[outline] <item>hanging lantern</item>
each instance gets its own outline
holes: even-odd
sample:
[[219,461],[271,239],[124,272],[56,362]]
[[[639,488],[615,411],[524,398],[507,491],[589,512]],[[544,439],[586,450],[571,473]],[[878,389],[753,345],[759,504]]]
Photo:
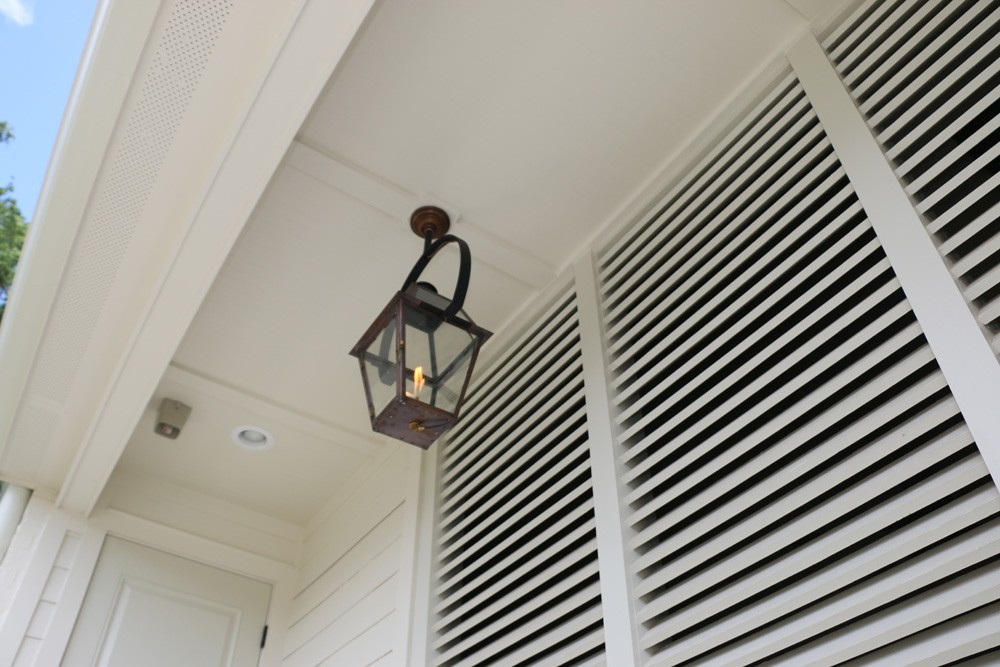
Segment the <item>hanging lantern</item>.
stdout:
[[[493,334],[474,323],[463,310],[471,269],[471,256],[466,242],[446,233],[450,225],[449,217],[441,208],[426,206],[416,210],[411,217],[411,229],[424,239],[424,250],[401,288],[349,353],[358,358],[373,430],[426,449],[457,420],[481,344]],[[460,252],[460,268],[455,293],[451,299],[441,296],[431,284],[417,281],[423,270],[439,250],[450,243],[458,244]]]

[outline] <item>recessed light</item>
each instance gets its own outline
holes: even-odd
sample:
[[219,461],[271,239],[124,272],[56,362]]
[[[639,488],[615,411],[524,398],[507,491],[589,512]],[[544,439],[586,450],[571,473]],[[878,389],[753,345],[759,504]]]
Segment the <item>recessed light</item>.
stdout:
[[246,425],[238,427],[232,431],[231,436],[234,442],[244,448],[254,450],[260,450],[270,448],[274,443],[274,437],[267,431],[259,427],[250,425]]

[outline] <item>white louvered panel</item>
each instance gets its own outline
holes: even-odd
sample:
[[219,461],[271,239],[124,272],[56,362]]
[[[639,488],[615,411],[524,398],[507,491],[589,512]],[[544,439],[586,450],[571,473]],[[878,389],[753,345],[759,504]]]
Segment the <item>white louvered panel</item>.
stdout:
[[[870,294],[864,294],[872,281],[885,280],[887,266],[883,261],[854,281],[836,296],[846,303],[855,301],[859,304],[839,317],[807,345],[797,348],[790,355],[781,353],[811,327],[825,322],[815,309],[768,344],[761,341],[759,350],[734,369],[755,379],[733,395],[731,386],[711,383],[705,372],[686,384],[695,391],[661,397],[655,393],[634,401],[631,409],[644,408],[644,415],[624,431],[621,438],[630,439],[646,431],[647,427],[669,410],[672,415],[654,433],[675,431],[703,412],[702,417],[686,428],[690,430],[719,419],[724,412],[738,408],[741,403],[772,386],[775,380],[798,365],[809,362],[823,345],[835,345],[841,327],[849,327],[901,290],[895,280],[887,281]],[[854,345],[844,344],[839,358],[854,354],[866,340],[894,322],[907,311],[906,306],[898,306],[880,315],[863,331],[855,335]],[[838,361],[838,357],[827,357],[773,394],[772,401],[780,400],[782,395],[796,392],[825,372]],[[651,396],[660,402],[656,407],[646,407]]]
[[[534,462],[523,474],[528,478],[535,480],[528,488],[534,490],[555,474],[551,471],[559,467],[559,460],[564,457],[562,451],[550,445],[563,438],[581,442],[580,449],[586,447],[586,413],[581,405],[575,413],[566,417],[564,421],[553,427],[545,426],[538,432],[531,432],[525,437],[534,438],[542,436],[537,445],[526,453]],[[508,501],[502,493],[518,471],[510,466],[510,461],[504,459],[497,462],[484,472],[488,480],[476,492],[468,496],[466,506],[474,508],[463,515],[455,514],[448,517],[456,519],[446,525],[442,522],[441,541],[450,543],[458,531],[466,530],[472,522],[480,521],[487,514],[495,510],[495,505]],[[521,491],[520,496],[529,491]]]
[[547,541],[542,540],[513,548],[523,536],[539,530],[541,526],[548,526],[552,533],[558,537],[575,526],[584,524],[593,513],[594,506],[591,498],[582,499],[571,493],[526,523],[519,532],[511,536],[497,547],[498,558],[466,569],[437,588],[435,592],[442,600],[436,607],[438,615],[457,604],[463,603],[480,591],[487,589],[509,572],[532,559],[532,554],[548,551]]
[[[948,93],[957,97],[959,114],[953,105],[930,107],[921,106],[905,111],[876,136],[887,148],[887,154],[897,165],[897,175],[907,176],[932,156],[936,148],[939,152],[943,143],[955,137],[963,137],[971,122],[975,125],[982,121],[981,117],[996,101],[996,96],[992,89],[991,81],[995,81],[998,71],[997,62],[993,62],[976,71],[973,78],[962,85],[961,89]],[[917,110],[926,111],[925,116],[916,114]]]
[[[496,368],[482,385],[476,383],[470,389],[470,396],[463,408],[466,413],[483,410],[478,429],[453,433],[450,438],[442,443],[442,479],[450,481],[473,463],[482,463],[482,452],[490,450],[481,436],[485,428],[494,427],[506,413],[504,409],[508,404],[479,407],[481,397],[510,396],[522,400],[528,397],[525,385],[536,377],[530,373],[524,373],[523,369],[558,368],[574,356],[566,353],[567,348],[577,344],[576,337],[573,333],[575,325],[575,311],[572,303],[563,303],[540,322],[537,341],[518,341],[516,354],[504,359],[502,365]],[[547,340],[559,341],[557,345],[543,344]],[[455,485],[447,491],[462,489],[461,485]],[[511,372],[511,368],[519,368],[522,372]]]
[[[660,638],[675,634],[679,637],[671,646],[670,657],[678,662],[707,654],[740,638],[748,627],[775,622],[852,586],[856,586],[896,563],[996,516],[1000,511],[1000,501],[984,484],[971,494],[932,512],[923,522],[912,522],[900,530],[869,545],[864,545],[834,565],[812,572],[808,568],[813,555],[798,553],[769,565],[752,578],[726,588],[723,595],[697,603],[677,614],[678,628],[660,632]],[[845,526],[839,533],[844,545],[858,545],[870,534],[874,517],[866,517],[866,521]],[[711,620],[721,616],[725,618],[715,623]]]
[[451,570],[457,565],[461,565],[474,556],[479,543],[495,532],[497,525],[517,525],[536,513],[553,500],[563,488],[564,477],[574,480],[581,475],[585,475],[589,464],[587,457],[588,451],[585,442],[567,454],[572,457],[570,466],[556,468],[550,476],[542,480],[533,480],[524,494],[514,502],[521,501],[513,507],[518,508],[516,512],[510,512],[505,508],[498,508],[486,518],[476,523],[474,527],[462,533],[460,537],[447,545],[440,553],[441,560],[447,560]]
[[[733,278],[747,273],[727,274],[728,284],[710,296],[701,318],[689,318],[672,328],[667,324],[670,320],[644,318],[639,325],[649,328],[649,332],[637,340],[632,347],[638,350],[637,354],[619,356],[617,365],[621,370],[612,384],[622,392],[614,398],[618,406],[629,399],[632,393],[670,366],[678,366],[677,374],[690,372],[695,365],[702,364],[717,350],[729,350],[730,358],[752,342],[742,343],[735,333],[742,321],[760,320],[762,325],[751,334],[758,339],[776,325],[765,314],[791,294],[785,277],[804,261],[832,264],[830,271],[842,277],[852,267],[868,256],[864,248],[844,258],[843,253],[865,241],[866,227],[851,222],[859,222],[863,216],[860,204],[855,204],[842,211],[831,221],[824,216],[835,214],[838,209],[824,210],[816,225],[807,225],[792,231],[769,252],[762,256],[758,265],[749,268],[761,268],[749,275],[750,285],[742,285]],[[717,335],[706,341],[687,335],[709,318],[715,323]]]
[[[559,411],[560,407],[573,402],[573,396],[579,392],[582,369],[579,359],[579,345],[572,345],[568,351],[568,363],[562,361],[543,370],[524,394],[525,399],[522,403],[512,402],[510,413],[500,413],[476,435],[490,448],[479,448],[481,455],[478,459],[468,458],[463,469],[452,469],[456,473],[444,482],[457,490],[450,493],[442,505],[442,510],[449,511],[456,505],[464,503],[477,487],[471,480],[478,480],[478,484],[486,484],[490,480],[482,475],[483,471],[508,459],[523,460],[523,457],[514,457],[534,441],[527,438],[543,436],[548,430],[556,427],[566,415]],[[453,514],[441,525],[450,525]],[[503,442],[510,443],[507,447],[500,446]]]
[[[758,641],[735,647],[719,656],[719,664],[745,665],[768,659],[774,664],[803,665],[834,665],[883,647],[898,639],[918,633],[1000,598],[1000,563],[995,559],[1000,550],[995,530],[988,531],[994,538],[982,545],[975,533],[958,535],[952,539],[957,553],[948,553],[944,547],[924,553],[869,581],[861,588],[825,600],[803,616],[800,623],[767,634]],[[804,639],[819,636],[823,638],[809,646],[778,656]],[[888,664],[904,664],[890,660]]]
[[[853,364],[830,382],[824,384],[797,401],[794,395],[789,402],[784,404],[771,397],[759,411],[755,406],[745,406],[737,421],[716,424],[712,432],[698,434],[697,449],[688,447],[681,450],[673,447],[660,449],[668,454],[653,453],[635,464],[626,476],[626,480],[638,486],[638,491],[629,497],[630,502],[652,485],[671,475],[675,470],[698,463],[706,456],[713,458],[749,436],[751,443],[769,441],[822,409],[844,392],[849,391],[851,382],[864,375],[865,371],[880,364],[901,345],[911,345],[918,340],[919,332],[915,324],[892,336],[876,350]],[[878,377],[870,387],[871,391],[885,391],[934,359],[925,347]],[[667,431],[659,435],[655,432],[636,443],[643,452],[654,447],[671,435]]]
[[[544,609],[529,623],[525,623],[515,628],[505,628],[497,634],[489,634],[491,627],[481,630],[477,635],[452,646],[435,658],[434,665],[466,664],[511,665],[529,663],[532,656],[549,654],[576,640],[579,633],[589,631],[601,622],[600,589],[595,567],[593,582],[564,599],[556,606]],[[540,640],[537,635],[540,629],[547,630],[554,626],[553,630]]]
[[[722,581],[765,563],[790,545],[800,544],[822,528],[827,528],[877,502],[882,494],[913,478],[919,479],[921,473],[939,461],[948,461],[968,453],[971,442],[966,433],[957,433],[907,454],[903,460],[880,470],[860,482],[850,477],[847,482],[854,481],[849,493],[842,493],[827,499],[813,509],[811,513],[780,505],[757,513],[722,532],[689,544],[659,560],[655,565],[658,569],[636,567],[648,572],[637,590],[642,596],[669,586],[672,599],[693,600]],[[982,462],[975,461],[978,465],[949,477],[956,488],[945,487],[950,493],[982,477]],[[826,494],[819,494],[818,499],[826,498]],[[905,509],[916,510],[916,505]]]
[[[770,147],[764,157],[770,161],[762,174],[760,188],[754,190],[741,188],[743,181],[736,177],[726,188],[715,191],[712,204],[688,215],[684,221],[692,232],[675,239],[661,247],[653,245],[648,250],[668,255],[680,254],[689,261],[669,264],[669,274],[660,278],[667,279],[666,288],[676,288],[688,263],[700,266],[720,245],[724,247],[730,243],[728,239],[716,237],[720,228],[710,223],[717,219],[733,220],[732,229],[739,230],[749,217],[757,221],[767,220],[766,215],[762,215],[753,207],[767,204],[770,199],[787,191],[788,180],[796,178],[803,165],[809,165],[830,154],[829,143],[821,140],[821,131],[813,119],[802,117],[790,130],[796,137],[795,141]],[[645,291],[636,287],[649,283],[645,270],[648,265],[648,256],[639,255],[635,261],[637,265],[626,264],[618,273],[629,277],[618,287],[610,287],[623,297],[608,303],[609,309],[627,316],[616,319],[609,328],[609,335],[617,338],[622,331],[630,326],[628,314],[634,311],[644,311],[650,301],[659,299],[651,295],[639,302]],[[832,160],[820,167],[833,165]]]
[[859,666],[884,664],[887,659],[897,660],[897,664],[905,664],[911,667],[936,667],[979,656],[985,661],[980,663],[974,662],[970,664],[995,664],[997,657],[996,652],[1000,647],[1000,633],[996,632],[1000,625],[1000,603],[995,603],[976,610],[956,621],[947,622],[910,638],[904,639],[894,646],[891,654],[885,651],[879,651],[864,656],[852,663]]
[[435,625],[435,630],[439,631],[451,624],[453,618],[462,616],[502,592],[540,568],[549,560],[591,534],[595,527],[593,520],[587,518],[584,511],[583,520],[575,523],[570,531],[540,552],[515,567],[510,567],[490,573],[491,576],[481,577],[456,590],[449,596],[449,600],[440,602],[434,610],[441,620]]
[[[918,642],[920,633],[960,622],[961,615],[1000,598],[962,583],[963,577],[982,582],[991,578],[1000,549],[1000,498],[888,261],[810,108],[783,124],[777,103],[796,104],[797,83],[784,78],[690,172],[698,174],[735,174],[735,180],[687,179],[675,184],[657,213],[622,235],[598,259],[602,300],[607,312],[612,381],[624,470],[641,643],[651,664],[752,664],[758,660],[804,664],[830,664],[876,650],[894,654],[888,642]],[[866,3],[851,19],[867,26],[863,35],[840,29],[838,48],[853,60],[847,76],[868,86],[885,77],[898,55],[874,33],[884,21],[902,27],[916,42],[940,36],[924,24],[949,5],[936,0],[926,3]],[[967,655],[983,643],[952,632],[946,650]],[[747,137],[762,140],[771,144],[740,153],[732,163],[729,148]],[[913,614],[912,637],[900,635],[914,599],[938,602]],[[949,184],[938,199],[947,202],[962,188]],[[949,183],[959,171],[948,169],[944,181],[932,175],[928,182]],[[779,126],[793,136],[763,132]]]
[[748,145],[757,140],[758,136],[769,131],[767,127],[762,128],[758,125],[771,125],[789,104],[801,99],[801,93],[796,88],[794,76],[788,73],[782,82],[767,92],[760,105],[765,123],[754,123],[755,119],[747,117],[732,131],[733,141],[728,144],[719,144],[709,153],[709,157],[696,169],[690,170],[681,180],[678,187],[663,200],[658,211],[603,252],[599,262],[602,279],[606,281],[626,261],[632,258],[637,251],[650,245],[649,241],[652,236],[664,233],[665,228],[655,223],[659,220],[673,218],[678,208],[690,205],[693,199],[701,196],[709,186],[737,164],[739,156],[745,153]]
[[[864,0],[855,5],[851,13],[843,18],[841,22],[830,27],[825,44],[827,51],[835,56],[838,63],[851,56],[852,47],[856,45],[856,40],[864,39],[865,35],[871,31],[873,27],[883,22],[887,13],[892,10],[892,3],[884,3],[879,0]],[[853,30],[848,28],[855,26]]]
[[[872,34],[887,49],[893,50],[897,57],[890,61],[869,60],[869,64],[879,66],[878,76],[870,76],[861,80],[854,80],[848,75],[845,81],[862,96],[861,109],[883,128],[899,121],[907,122],[916,116],[911,111],[898,109],[886,95],[887,90],[897,90],[901,96],[911,94],[917,89],[955,81],[954,74],[963,75],[970,71],[964,64],[956,69],[948,68],[948,62],[955,53],[955,46],[973,44],[984,35],[976,15],[986,4],[967,12],[968,3],[957,12],[953,11],[960,3],[950,1],[938,4],[939,12],[914,35],[900,30],[897,24],[883,23]],[[886,41],[886,30],[893,32],[894,38]],[[903,4],[910,9],[915,7],[915,3]],[[921,110],[925,104],[922,100],[916,110]],[[870,69],[863,74],[872,74]],[[838,69],[844,70],[839,63]]]
[[[893,3],[887,0],[867,1],[823,42],[890,159],[952,269],[995,351],[1000,351],[1000,177],[1000,4],[978,0]],[[866,22],[866,14],[889,12],[907,16],[905,21]],[[880,44],[875,50],[865,47],[866,39]],[[894,55],[879,62],[878,50]]]
[[595,540],[589,540],[560,559],[553,562],[533,576],[520,581],[516,587],[509,588],[488,604],[478,607],[475,613],[455,618],[458,614],[443,618],[435,628],[438,634],[434,646],[439,649],[452,645],[456,640],[469,634],[471,630],[488,623],[493,629],[490,634],[504,634],[501,630],[522,620],[544,606],[548,600],[564,594],[597,575],[597,566],[592,557],[596,549]]
[[604,656],[603,618],[597,557],[595,514],[580,345],[574,292],[566,287],[534,321],[532,327],[513,342],[491,368],[478,377],[460,424],[441,444],[437,536],[431,646],[434,665],[599,664]]
[[[678,531],[642,557],[646,562],[654,561],[658,555],[673,553],[678,543],[695,541],[685,537],[685,533],[709,534],[712,529],[737,521],[748,512],[763,506],[779,493],[806,503],[878,461],[883,448],[895,451],[914,433],[923,433],[957,414],[957,406],[950,400],[909,419],[904,416],[915,407],[933,401],[946,386],[942,375],[938,372],[917,382],[907,391],[854,422],[838,433],[828,447],[807,449],[823,433],[814,429],[793,435],[760,455],[756,463],[759,470],[714,466],[724,478],[713,484],[704,479],[708,476],[699,469],[696,480],[686,481],[681,489],[670,488],[668,493],[662,493],[630,517],[634,525],[643,522],[651,513],[647,511],[650,505],[663,506],[662,496],[675,501],[698,492],[707,513],[692,522],[679,508],[672,511],[662,510],[633,543],[636,548],[643,546],[646,541],[672,530]],[[751,486],[765,472],[803,448],[808,450],[795,464],[769,475],[767,486]],[[880,448],[873,450],[865,450],[838,464],[838,457],[852,454],[854,448],[879,436]],[[802,477],[812,471],[832,468],[827,475],[803,484]],[[747,489],[733,499],[726,494],[734,487]],[[900,425],[880,436],[886,425],[899,421]],[[838,421],[844,421],[865,408],[845,413]],[[793,492],[788,492],[798,484],[802,484]]]
[[[952,14],[958,19],[941,30],[940,13],[950,4],[953,8],[957,3],[952,0],[931,3],[901,3],[900,14],[907,13],[911,19],[901,25],[889,21],[882,23],[870,36],[879,42],[882,50],[892,51],[895,55],[890,59],[880,58],[877,52],[867,52],[856,71],[860,76],[847,76],[844,81],[856,91],[861,99],[861,109],[880,125],[884,125],[900,111],[887,102],[884,91],[898,87],[904,95],[920,87],[948,80],[948,76],[965,74],[966,69],[948,70],[948,52],[943,53],[959,36],[968,43],[983,34],[976,27],[973,13]],[[891,28],[900,39],[889,41],[884,40],[885,28]],[[908,109],[901,118],[905,123],[912,111]],[[844,69],[842,64],[838,64],[838,69]]]
[[[850,50],[849,54],[856,57],[847,57],[840,61],[839,68],[842,72],[851,72],[844,79],[845,83],[855,88],[861,96],[866,94],[873,81],[878,81],[890,76],[902,66],[903,54],[897,49],[893,49],[891,45],[879,40],[877,31],[873,31]],[[908,35],[910,41],[918,42],[927,39],[931,36],[933,28],[932,18],[948,0],[935,0],[931,2],[911,3],[897,3],[878,21],[883,25],[891,23],[897,24],[897,30]]]
[[[522,416],[533,408],[532,400],[539,391],[555,385],[554,377],[561,372],[560,381],[567,372],[567,366],[572,366],[579,355],[575,349],[578,345],[578,339],[564,331],[556,330],[554,340],[559,342],[542,359],[530,359],[511,385],[500,388],[495,395],[509,397],[502,405],[485,406],[475,432],[461,432],[469,442],[462,442],[461,458],[457,456],[446,461],[448,465],[442,479],[450,483],[467,473],[474,465],[484,465],[486,461],[481,454],[485,451],[494,454],[489,446],[489,438],[495,439],[502,436],[504,428],[509,428],[515,415]],[[475,411],[477,406],[471,405],[469,411]],[[457,483],[454,488],[463,488]]]
[[[652,290],[637,305],[626,301],[613,309],[640,313],[642,318],[622,319],[609,335],[617,337],[611,348],[613,353],[633,345],[637,337],[650,341],[650,323],[705,301],[710,303],[722,297],[728,285],[726,279],[731,272],[738,272],[740,260],[758,252],[781,253],[791,242],[785,235],[794,237],[843,202],[836,188],[846,182],[846,176],[838,167],[829,144],[824,143],[812,149],[806,158],[815,161],[815,166],[807,172],[792,171],[800,188],[811,193],[805,197],[787,190],[771,201],[765,211],[744,210],[739,219],[735,237],[718,240],[716,245],[705,247],[684,262],[670,266],[670,272],[659,270],[652,273],[657,279]],[[813,212],[811,208],[818,201],[825,201],[823,209]],[[809,210],[813,219],[801,220],[800,213]],[[783,218],[787,225],[774,224]]]
[[442,563],[438,574],[450,585],[455,578],[460,581],[468,577],[485,557],[495,559],[503,555],[498,551],[502,547],[510,549],[519,544],[525,553],[542,545],[551,537],[537,518],[552,514],[554,509],[566,510],[562,506],[565,499],[590,494],[590,480],[578,484],[579,477],[586,477],[588,461],[577,462],[566,474],[574,476],[567,480],[573,484],[567,489],[565,483],[549,489],[541,496],[534,498],[532,503],[507,518],[521,523],[508,525],[484,524],[473,534],[459,544],[452,544],[449,552],[438,555]]

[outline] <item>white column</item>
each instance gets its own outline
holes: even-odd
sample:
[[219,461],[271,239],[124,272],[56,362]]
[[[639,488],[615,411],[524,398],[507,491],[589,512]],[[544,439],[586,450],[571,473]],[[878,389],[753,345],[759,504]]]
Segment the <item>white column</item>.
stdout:
[[976,319],[893,169],[833,66],[813,35],[808,34],[796,43],[786,54],[815,110],[861,202],[895,272],[996,484],[1000,486],[1000,364],[990,347]]
[[643,657],[639,642],[634,591],[634,578],[630,565],[633,556],[627,547],[628,528],[624,519],[623,495],[620,485],[623,472],[612,419],[607,358],[593,255],[588,253],[574,265],[585,389],[600,574],[607,664],[616,666],[641,665]]

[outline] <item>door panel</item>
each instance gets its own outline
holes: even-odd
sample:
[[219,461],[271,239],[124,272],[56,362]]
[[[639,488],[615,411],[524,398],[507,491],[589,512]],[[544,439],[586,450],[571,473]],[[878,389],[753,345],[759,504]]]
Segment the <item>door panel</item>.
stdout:
[[103,667],[123,667],[137,665],[148,667],[187,665],[194,667],[250,667],[257,664],[261,632],[264,626],[271,588],[268,584],[113,537],[108,537],[96,567],[62,664],[69,667],[97,665]]

